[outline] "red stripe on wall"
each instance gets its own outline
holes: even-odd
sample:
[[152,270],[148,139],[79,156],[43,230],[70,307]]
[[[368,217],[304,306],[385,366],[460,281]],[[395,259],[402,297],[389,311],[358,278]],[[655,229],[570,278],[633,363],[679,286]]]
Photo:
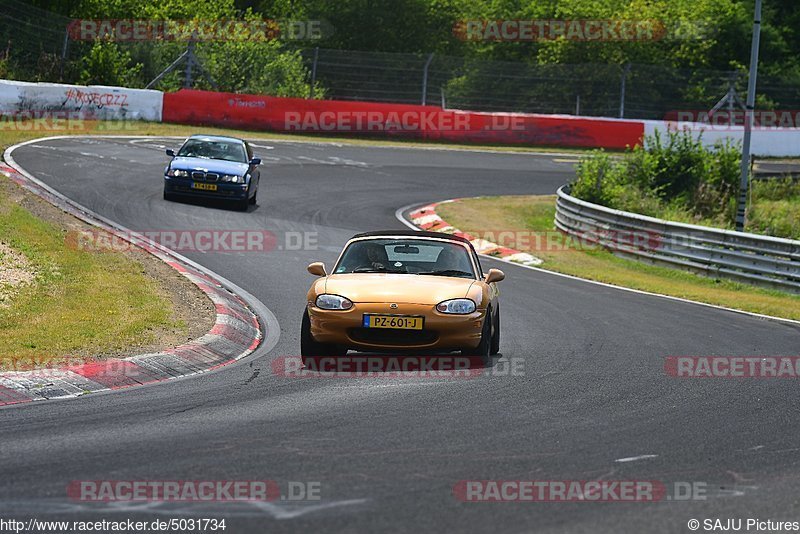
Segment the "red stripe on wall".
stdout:
[[390,138],[416,138],[452,142],[577,147],[596,147],[620,149],[639,143],[644,133],[643,122],[581,117],[504,113],[484,113],[441,109],[437,107],[352,101],[312,100],[190,90],[181,90],[174,93],[164,93],[163,121],[184,124],[232,127],[262,131],[317,133],[349,133]]

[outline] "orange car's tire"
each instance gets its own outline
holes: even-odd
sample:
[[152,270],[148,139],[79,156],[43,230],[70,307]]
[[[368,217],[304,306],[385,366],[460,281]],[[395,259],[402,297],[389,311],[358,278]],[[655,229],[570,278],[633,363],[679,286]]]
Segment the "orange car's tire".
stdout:
[[491,342],[490,355],[497,355],[500,351],[500,313],[499,308],[495,310],[494,319],[494,329],[493,333],[491,337]]
[[303,316],[301,328],[301,348],[300,346],[301,357],[304,363],[310,358],[328,356],[344,355],[347,351],[341,349],[335,345],[328,344],[315,341],[310,330],[310,320],[307,309],[305,310]]
[[480,344],[474,349],[463,351],[465,353],[475,357],[479,357],[484,365],[491,364],[492,333],[492,327],[493,315],[490,310],[488,310],[482,329]]

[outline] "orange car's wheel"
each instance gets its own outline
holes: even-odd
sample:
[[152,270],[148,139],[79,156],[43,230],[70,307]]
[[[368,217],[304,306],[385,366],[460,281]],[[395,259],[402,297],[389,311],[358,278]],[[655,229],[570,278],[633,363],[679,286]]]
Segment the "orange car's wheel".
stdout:
[[493,315],[490,310],[487,310],[487,314],[484,320],[482,330],[480,344],[474,349],[467,350],[462,352],[480,358],[483,364],[489,364],[491,361],[492,333],[492,327]]
[[346,353],[346,351],[340,349],[335,345],[328,344],[315,341],[311,333],[310,324],[310,320],[307,309],[303,316],[301,330],[301,357],[304,362],[308,359],[315,357],[332,356]]
[[494,316],[494,330],[491,337],[491,343],[490,354],[495,355],[499,353],[500,349],[500,313],[499,308],[496,308]]

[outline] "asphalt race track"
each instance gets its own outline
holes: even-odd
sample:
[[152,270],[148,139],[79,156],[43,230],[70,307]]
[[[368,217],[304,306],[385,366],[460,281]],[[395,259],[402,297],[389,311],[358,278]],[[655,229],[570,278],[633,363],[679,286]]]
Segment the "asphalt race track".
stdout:
[[[317,250],[185,254],[251,292],[277,316],[281,336],[272,351],[260,350],[242,362],[200,377],[66,401],[40,402],[0,409],[0,517],[112,520],[184,517],[226,517],[228,533],[301,531],[620,532],[686,532],[689,518],[748,518],[796,520],[800,509],[800,433],[797,382],[791,379],[675,379],[664,373],[664,357],[680,355],[797,355],[800,327],[691,304],[626,292],[488,260],[483,267],[502,267],[502,357],[491,373],[469,380],[276,377],[270,365],[275,358],[298,355],[301,312],[312,277],[304,267],[316,259],[330,266],[348,237],[365,230],[404,228],[394,215],[398,207],[456,197],[502,194],[551,194],[573,174],[571,163],[552,156],[254,141],[256,154],[264,158],[258,207],[242,213],[216,206],[163,201],[164,147],[176,147],[176,140],[74,139],[40,141],[15,150],[14,159],[33,175],[79,203],[134,230],[175,229],[263,229],[274,233],[282,244],[286,232],[315,232]],[[103,504],[69,501],[64,488],[73,480],[257,480],[320,482],[321,500],[312,502]],[[453,497],[453,486],[461,480],[648,480],[707,483],[707,500],[649,503],[465,503]],[[524,376],[506,376],[500,371],[506,358],[524,358]]]

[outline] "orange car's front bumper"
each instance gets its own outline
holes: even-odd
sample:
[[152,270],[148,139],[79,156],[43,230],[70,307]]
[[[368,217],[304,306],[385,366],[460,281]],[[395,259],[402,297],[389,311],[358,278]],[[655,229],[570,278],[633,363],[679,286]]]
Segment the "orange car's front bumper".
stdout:
[[[400,304],[398,309],[391,309],[388,303],[356,303],[350,310],[342,311],[323,310],[314,306],[308,306],[312,337],[318,342],[340,345],[355,350],[389,350],[396,349],[453,350],[476,348],[480,342],[485,310],[480,310],[468,315],[443,314],[436,311],[432,305],[410,304]],[[407,315],[424,317],[423,330],[400,330],[363,327],[363,314]]]

